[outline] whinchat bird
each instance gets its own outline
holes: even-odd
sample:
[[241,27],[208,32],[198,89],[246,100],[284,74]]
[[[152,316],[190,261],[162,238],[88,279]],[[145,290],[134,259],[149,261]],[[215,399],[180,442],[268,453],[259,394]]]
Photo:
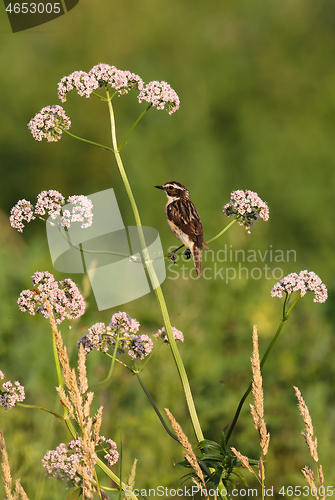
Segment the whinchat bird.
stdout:
[[[165,191],[168,200],[165,209],[168,224],[173,234],[181,241],[183,245],[189,248],[192,254],[196,269],[197,275],[200,277],[202,273],[201,266],[202,247],[209,248],[203,237],[203,229],[200,217],[194,205],[190,199],[190,194],[185,186],[178,182],[172,181],[160,186],[154,186],[157,188]],[[173,253],[181,247],[178,247]]]

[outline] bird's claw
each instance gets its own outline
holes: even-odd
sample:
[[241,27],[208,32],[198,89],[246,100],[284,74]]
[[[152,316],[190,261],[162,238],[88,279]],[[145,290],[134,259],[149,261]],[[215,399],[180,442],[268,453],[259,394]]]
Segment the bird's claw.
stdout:
[[174,251],[171,252],[167,255],[169,255],[169,259],[172,260],[173,263],[176,263],[176,256]]

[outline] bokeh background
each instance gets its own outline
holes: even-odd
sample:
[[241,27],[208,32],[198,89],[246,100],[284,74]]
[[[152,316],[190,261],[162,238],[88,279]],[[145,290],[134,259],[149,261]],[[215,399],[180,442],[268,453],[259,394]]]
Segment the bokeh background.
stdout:
[[[330,0],[284,0],[277,2],[237,0],[216,1],[82,0],[71,12],[47,24],[12,35],[4,7],[0,14],[1,101],[0,264],[0,367],[10,380],[18,380],[26,387],[26,402],[61,411],[54,387],[57,383],[52,354],[51,333],[46,319],[21,314],[15,302],[21,290],[30,287],[30,277],[35,271],[52,270],[43,221],[33,221],[21,235],[8,225],[10,208],[22,197],[34,202],[40,190],[57,189],[65,195],[94,193],[113,186],[126,226],[134,223],[128,200],[112,155],[65,136],[57,143],[35,142],[26,125],[43,106],[57,103],[57,81],[76,70],[87,70],[101,61],[139,74],[145,81],[166,80],[180,94],[181,110],[173,115],[150,109],[121,152],[144,224],[157,228],[166,249],[177,242],[167,228],[164,212],[165,196],[152,186],[176,179],[187,186],[201,215],[206,239],[213,237],[229,222],[221,212],[234,189],[252,189],[270,205],[270,221],[256,223],[250,236],[237,224],[210,247],[215,252],[226,247],[246,251],[294,250],[296,257],[275,263],[268,253],[264,261],[241,263],[248,269],[270,267],[269,275],[254,273],[255,279],[246,279],[246,272],[227,283],[213,269],[238,268],[239,262],[206,261],[208,279],[192,280],[188,272],[174,280],[181,262],[169,268],[163,287],[173,325],[184,332],[185,341],[180,350],[187,369],[203,431],[207,439],[218,440],[221,430],[230,424],[239,400],[249,383],[252,325],[258,324],[261,354],[265,350],[280,323],[282,300],[269,296],[276,279],[270,274],[276,266],[285,274],[306,269],[316,272],[326,284],[330,293],[326,304],[314,304],[310,293],[296,305],[263,371],[266,422],[272,437],[266,466],[268,487],[273,486],[277,497],[281,486],[305,485],[300,468],[313,465],[301,432],[303,428],[292,385],[300,387],[313,419],[326,486],[334,484],[335,434],[334,296],[335,70],[335,6]],[[104,405],[103,434],[123,444],[123,475],[127,474],[133,460],[138,457],[137,486],[143,488],[174,485],[186,471],[173,464],[182,458],[181,447],[166,434],[135,379],[127,370],[117,365],[112,382],[97,390],[94,405]],[[30,499],[66,498],[65,484],[46,478],[40,461],[46,451],[70,439],[63,425],[47,413],[19,408],[0,412],[0,426],[4,430],[14,478],[20,477]],[[195,440],[177,374],[167,345],[159,348],[141,375],[160,409],[169,407],[194,445]],[[163,324],[153,293],[115,309],[99,312],[92,295],[88,297],[88,311],[70,330],[65,322],[60,329],[75,364],[77,341],[95,321],[109,321],[112,314],[122,309],[142,323],[142,333],[153,334]],[[97,99],[84,99],[71,92],[64,107],[72,122],[72,133],[110,146],[109,118],[105,104]],[[249,457],[259,458],[259,441],[246,403],[230,443]],[[145,106],[138,103],[134,92],[115,101],[118,135],[121,140]],[[92,353],[87,360],[91,384],[105,378],[110,364],[101,353]],[[70,275],[82,288],[84,276]],[[249,486],[256,485],[249,473],[245,473]],[[68,276],[54,271],[57,280]]]

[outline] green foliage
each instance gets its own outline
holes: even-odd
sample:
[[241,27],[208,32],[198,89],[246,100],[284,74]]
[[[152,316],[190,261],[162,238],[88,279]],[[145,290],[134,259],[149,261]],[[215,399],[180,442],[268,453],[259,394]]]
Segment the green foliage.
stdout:
[[[1,105],[3,126],[1,135],[0,304],[0,367],[12,381],[17,379],[26,386],[27,401],[60,410],[54,387],[57,382],[52,360],[51,336],[46,319],[22,315],[15,303],[21,290],[30,286],[30,277],[36,270],[52,270],[43,224],[36,220],[20,236],[8,226],[9,209],[22,197],[32,201],[42,189],[59,189],[64,195],[93,193],[113,186],[126,226],[134,223],[115,164],[108,153],[63,137],[59,144],[36,143],[25,125],[44,105],[57,103],[56,84],[61,77],[77,69],[87,70],[100,61],[139,73],[147,81],[156,78],[168,81],[181,97],[181,110],[173,116],[151,109],[122,151],[144,224],[158,228],[165,249],[176,243],[166,225],[162,202],[152,186],[176,179],[187,186],[204,224],[205,239],[211,238],[227,221],[220,212],[233,189],[254,189],[270,205],[270,221],[253,229],[251,236],[235,224],[228,236],[213,243],[214,254],[223,248],[264,252],[269,249],[294,250],[296,257],[279,263],[264,261],[272,268],[281,267],[284,274],[305,269],[314,270],[328,286],[329,298],[325,305],[313,304],[311,296],[299,301],[263,373],[266,419],[271,435],[266,481],[278,491],[282,485],[303,484],[300,469],[309,461],[292,386],[297,385],[303,391],[313,419],[326,480],[333,485],[335,452],[332,442],[335,428],[334,395],[334,243],[334,135],[335,113],[334,58],[335,49],[334,6],[329,0],[266,2],[229,1],[139,2],[103,0],[96,5],[84,0],[68,14],[49,24],[13,36],[4,17],[1,21]],[[269,295],[276,278],[251,279],[251,269],[264,267],[262,261],[212,261],[208,253],[209,280],[173,279],[182,262],[169,263],[164,288],[173,325],[185,333],[185,342],[181,350],[206,439],[216,441],[223,427],[231,422],[238,403],[251,379],[250,365],[252,324],[257,323],[262,355],[280,322],[282,303]],[[125,471],[138,458],[136,478],[142,486],[171,485],[180,477],[170,460],[180,460],[181,449],[165,432],[131,373],[117,366],[112,385],[100,388],[95,404],[104,406],[104,433],[115,437],[122,427]],[[40,461],[46,451],[69,438],[61,425],[52,416],[17,408],[0,414],[0,426],[4,429],[13,475],[21,478],[30,499],[64,498],[63,484],[45,478]],[[146,368],[142,376],[159,409],[169,407],[189,437],[192,431],[168,346],[161,347]],[[108,115],[97,103],[70,94],[66,108],[76,134],[108,144]],[[69,330],[68,324],[61,329],[74,360],[77,341],[95,321],[108,321],[115,310],[98,312],[91,294],[87,314]],[[142,324],[141,333],[153,334],[163,323],[150,294],[123,307]],[[246,403],[230,443],[248,456],[259,456],[257,437]],[[141,108],[132,94],[117,100],[121,141]],[[106,377],[109,365],[102,355],[91,353],[87,362],[92,385]],[[214,263],[220,269],[234,268],[238,276],[233,280],[214,279]],[[250,271],[239,276],[239,263]],[[71,276],[80,285],[83,276]],[[55,273],[58,280],[69,276]],[[184,263],[188,271],[193,263]]]

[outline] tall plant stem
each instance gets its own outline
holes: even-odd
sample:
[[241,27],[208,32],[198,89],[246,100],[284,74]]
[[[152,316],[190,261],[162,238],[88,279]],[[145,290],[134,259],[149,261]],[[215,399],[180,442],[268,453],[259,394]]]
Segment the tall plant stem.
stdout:
[[176,364],[183,388],[189,411],[193,427],[198,441],[202,441],[204,439],[200,424],[195,407],[186,371],[173,335],[172,328],[164,296],[146,246],[142,225],[138,209],[122,161],[117,143],[114,112],[110,96],[108,90],[106,92],[111,124],[111,132],[113,148],[118,168],[122,179],[131,205],[139,235],[144,259],[158,303],[160,308],[173,357]]

